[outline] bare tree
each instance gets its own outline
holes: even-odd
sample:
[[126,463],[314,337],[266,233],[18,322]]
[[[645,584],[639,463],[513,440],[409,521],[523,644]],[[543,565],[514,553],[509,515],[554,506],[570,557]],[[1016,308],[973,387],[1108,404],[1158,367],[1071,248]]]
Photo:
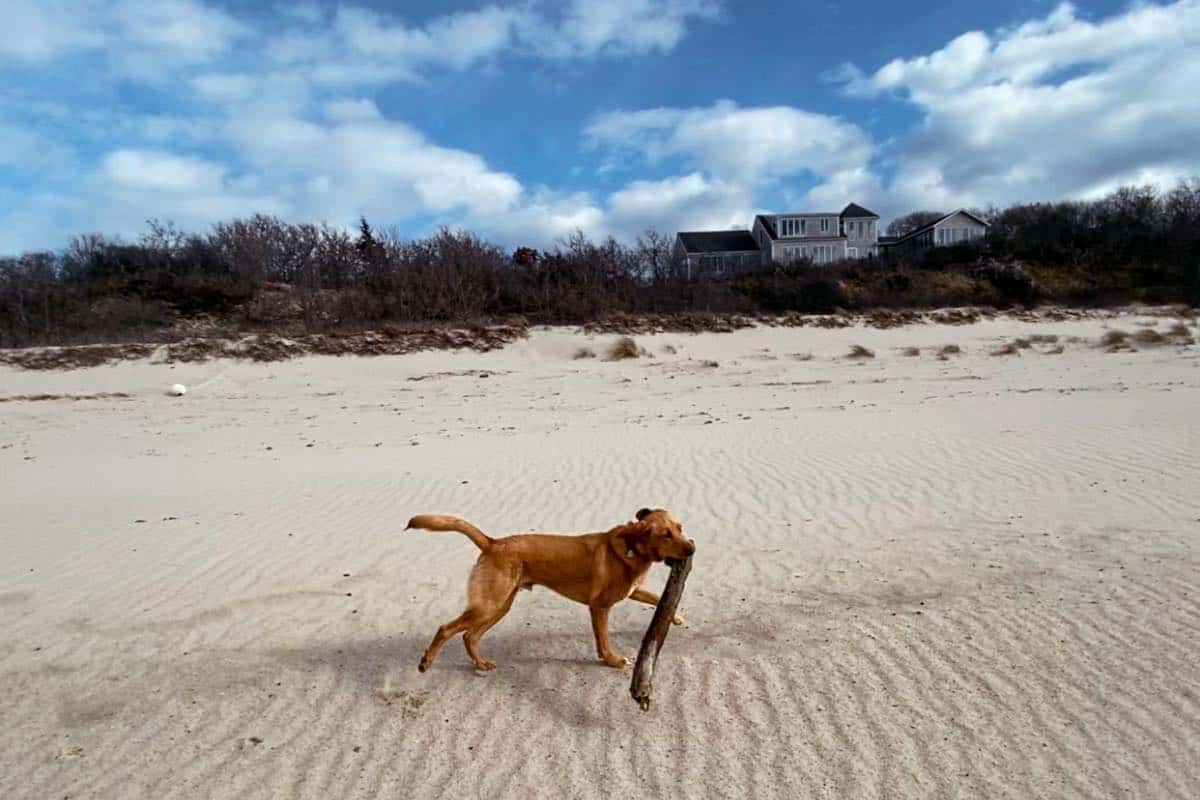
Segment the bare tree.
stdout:
[[890,236],[903,236],[919,228],[944,216],[943,212],[924,210],[912,212],[893,220],[886,227],[886,234]]

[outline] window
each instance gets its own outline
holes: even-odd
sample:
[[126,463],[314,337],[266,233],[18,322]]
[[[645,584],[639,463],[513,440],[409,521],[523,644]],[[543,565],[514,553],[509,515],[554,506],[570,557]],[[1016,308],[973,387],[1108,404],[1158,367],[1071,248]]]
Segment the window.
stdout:
[[829,228],[829,218],[820,218],[820,228],[821,232],[828,232]]
[[858,259],[858,252],[857,248],[852,247],[847,249],[848,258],[853,259]]
[[786,237],[792,237],[803,236],[805,233],[805,220],[801,219],[788,218],[781,220],[780,225],[781,236]]
[[801,219],[799,222],[800,227],[799,230],[799,235],[802,236],[806,235],[806,220]]

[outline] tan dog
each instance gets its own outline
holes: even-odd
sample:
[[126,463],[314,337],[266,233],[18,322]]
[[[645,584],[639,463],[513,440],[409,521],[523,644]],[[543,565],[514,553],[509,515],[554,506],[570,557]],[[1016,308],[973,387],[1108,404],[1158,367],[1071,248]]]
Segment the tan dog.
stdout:
[[[424,672],[432,665],[445,641],[463,631],[467,653],[477,669],[492,670],[496,665],[478,653],[478,640],[511,609],[517,590],[541,585],[589,607],[598,655],[609,666],[620,668],[629,662],[613,651],[609,643],[607,621],[610,607],[627,598],[652,605],[657,604],[660,596],[639,587],[651,565],[669,558],[682,559],[694,554],[695,543],[683,536],[681,525],[664,509],[642,509],[636,513],[636,521],[615,527],[606,532],[571,536],[544,534],[523,534],[493,539],[465,520],[453,516],[422,515],[411,518],[407,527],[433,531],[455,531],[465,534],[482,551],[468,581],[468,606],[461,615],[441,626],[419,663],[419,671]],[[672,622],[682,624],[683,620],[677,614]]]

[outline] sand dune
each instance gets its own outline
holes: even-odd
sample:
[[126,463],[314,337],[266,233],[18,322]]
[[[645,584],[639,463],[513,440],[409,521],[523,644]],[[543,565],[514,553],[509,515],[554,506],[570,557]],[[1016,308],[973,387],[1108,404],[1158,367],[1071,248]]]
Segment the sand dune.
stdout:
[[[0,372],[0,632],[0,796],[7,798],[376,797],[1195,797],[1200,796],[1200,425],[1200,348],[1173,345],[1110,353],[1095,345],[1106,329],[1174,322],[1131,315],[1115,319],[865,329],[753,329],[727,334],[637,336],[650,357],[618,362],[572,357],[581,346],[603,355],[614,338],[545,329],[496,353],[433,352],[374,359],[308,358],[268,365],[224,361],[174,366],[137,362],[62,373]],[[500,668],[479,677],[454,641],[425,676],[414,667],[436,626],[459,612],[475,549],[460,536],[401,532],[414,512],[457,512],[490,532],[603,530],[648,504],[670,507],[700,547],[681,609],[689,624],[672,632],[658,666],[655,705],[644,715],[627,695],[629,676],[595,660],[585,610],[539,589],[524,595],[481,645]],[[614,646],[632,656],[652,609],[625,603],[613,611]],[[990,355],[1016,337],[1058,336],[1006,356]],[[853,344],[873,350],[874,358],[846,359]],[[173,382],[188,386],[186,398],[163,395]],[[938,359],[948,343],[964,352]]]

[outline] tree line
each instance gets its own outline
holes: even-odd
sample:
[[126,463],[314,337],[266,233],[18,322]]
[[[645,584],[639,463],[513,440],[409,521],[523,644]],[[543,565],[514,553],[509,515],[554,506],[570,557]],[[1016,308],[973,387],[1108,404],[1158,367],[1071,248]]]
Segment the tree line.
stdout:
[[[854,261],[832,267],[773,264],[734,275],[707,275],[683,269],[672,258],[673,238],[650,230],[628,245],[611,238],[597,243],[578,232],[545,251],[522,247],[510,252],[470,232],[442,229],[425,238],[407,239],[392,229],[377,232],[364,218],[355,232],[324,224],[291,223],[263,214],[216,224],[206,233],[189,233],[155,219],[135,242],[96,234],[75,237],[60,251],[30,252],[0,259],[0,347],[179,337],[190,322],[204,320],[230,334],[252,330],[320,332],[362,330],[387,324],[472,323],[518,316],[535,323],[586,323],[608,315],[693,312],[764,313],[968,303],[1005,304],[1043,300],[1074,304],[1200,301],[1200,178],[1191,178],[1164,192],[1150,187],[1125,187],[1097,200],[1018,205],[976,212],[992,225],[985,240],[865,264]],[[919,212],[892,224],[913,224],[937,212]]]

